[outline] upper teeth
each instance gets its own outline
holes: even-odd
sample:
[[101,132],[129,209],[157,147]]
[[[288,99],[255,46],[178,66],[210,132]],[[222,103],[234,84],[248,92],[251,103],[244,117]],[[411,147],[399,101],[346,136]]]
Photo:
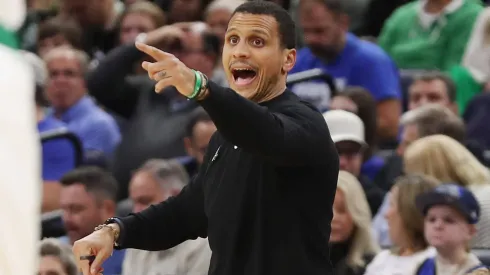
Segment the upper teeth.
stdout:
[[252,69],[244,68],[236,68],[233,70],[238,70],[242,71],[246,70],[250,70]]

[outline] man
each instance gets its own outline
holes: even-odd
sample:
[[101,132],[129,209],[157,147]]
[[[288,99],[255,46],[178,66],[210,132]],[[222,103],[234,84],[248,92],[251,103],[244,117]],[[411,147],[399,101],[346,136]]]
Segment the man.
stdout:
[[[292,71],[294,73],[316,68],[320,68],[335,79],[336,88],[341,90],[349,86],[359,86],[369,91],[377,102],[378,126],[377,132],[381,142],[395,140],[398,132],[398,120],[401,113],[401,95],[398,71],[395,65],[388,55],[380,48],[374,44],[360,39],[348,32],[350,19],[346,12],[345,1],[337,0],[304,0],[300,2],[299,11],[300,22],[304,33],[304,39],[307,46],[298,52],[298,62]],[[331,94],[326,84],[315,81],[293,85],[292,89],[301,97],[311,102],[321,110],[327,111]]]
[[458,114],[458,107],[456,101],[456,87],[453,81],[443,73],[439,72],[427,72],[417,76],[416,76],[409,88],[409,98],[408,109],[411,110],[418,108],[426,104],[433,103],[440,104],[448,108],[456,114]]
[[[209,270],[210,275],[247,274],[263,275],[268,274],[328,274],[332,272],[328,246],[332,208],[339,168],[337,153],[322,115],[312,106],[303,102],[294,94],[286,89],[286,78],[296,61],[294,22],[285,10],[272,2],[246,2],[236,9],[229,23],[222,60],[231,89],[221,87],[190,69],[173,56],[148,45],[137,43],[137,47],[155,58],[157,63],[144,63],[143,66],[157,83],[155,90],[164,93],[171,84],[183,95],[197,99],[214,121],[218,130],[211,140],[199,175],[176,196],[136,214],[123,218],[110,219],[93,233],[75,244],[74,251],[84,275],[97,273],[102,262],[112,253],[114,244],[126,248],[153,250],[168,249],[190,239],[207,236],[213,252]],[[88,259],[95,253],[96,257],[91,266]]]
[[[185,274],[204,275],[208,273],[211,254],[207,238],[199,238],[195,240],[189,240],[171,249],[160,251],[147,251],[132,249],[127,250],[123,265],[123,275],[144,274]],[[130,183],[129,192],[134,205],[133,212],[137,213],[153,205],[166,200],[170,197],[177,195],[186,184],[188,184],[189,178],[184,168],[176,161],[171,161],[154,159],[146,162],[140,169],[136,171]]]
[[77,135],[80,139],[84,148],[85,153],[92,151],[104,153],[107,157],[111,155],[120,140],[120,136],[119,129],[113,117],[98,107],[92,98],[88,95],[84,77],[87,70],[88,62],[87,56],[82,52],[75,49],[61,47],[52,50],[44,57],[49,75],[45,86],[46,90],[46,96],[52,107],[51,113],[46,118],[55,118],[60,120],[67,124],[68,128]]
[[[60,199],[60,203],[62,211],[62,216],[67,235],[59,239],[63,242],[71,245],[76,241],[88,235],[92,232],[94,227],[110,217],[114,216],[116,205],[115,199],[117,192],[117,184],[114,178],[108,172],[96,167],[85,166],[71,171],[63,176],[60,181],[62,186]],[[124,255],[125,250],[117,250],[112,255],[102,266],[107,274],[121,274]]]
[[[75,149],[71,142],[65,139],[49,140],[42,143],[42,178],[44,182],[42,186],[43,188],[42,205],[41,209],[43,213],[59,209],[60,193],[61,187],[59,180],[65,173],[71,170],[75,167]],[[36,110],[37,128],[39,133],[46,133],[46,132],[66,129],[66,125],[60,121],[51,117],[46,117],[45,113],[47,105],[47,101],[44,95],[44,91],[43,87],[47,77],[47,70],[43,61],[33,53],[23,52],[24,56],[33,69],[35,77],[36,86],[35,95]]]
[[38,136],[36,132],[34,97],[34,77],[31,69],[18,51],[19,42],[17,39],[16,32],[25,20],[26,8],[24,0],[13,0],[11,1],[0,1],[0,89],[2,96],[0,103],[1,116],[0,125],[2,132],[0,142],[0,173],[2,180],[0,187],[0,199],[2,212],[0,241],[2,248],[0,255],[0,268],[2,275],[27,274],[35,274],[38,264],[37,246],[40,233],[40,221],[39,208],[41,203],[40,182],[40,148]]
[[179,158],[179,161],[184,164],[190,176],[194,176],[198,171],[198,169],[202,164],[204,160],[204,156],[211,138],[216,131],[216,127],[210,116],[202,108],[198,108],[192,113],[188,123],[186,126],[186,136],[184,139],[184,143],[188,157]]
[[382,189],[372,183],[369,178],[361,174],[361,169],[363,162],[364,153],[368,146],[365,140],[364,124],[358,116],[350,112],[342,110],[327,111],[323,115],[328,126],[339,155],[339,161],[340,169],[348,172],[358,178],[359,182],[361,183],[370,207],[371,213],[377,213],[378,209],[382,203],[385,193]]
[[[128,186],[131,176],[130,172],[135,170],[147,160],[153,158],[168,159],[187,155],[184,144],[185,127],[190,115],[199,105],[193,101],[189,101],[175,90],[160,94],[154,92],[154,83],[146,75],[134,76],[134,65],[145,57],[144,53],[139,52],[134,44],[122,45],[110,52],[97,68],[88,75],[87,84],[92,95],[107,109],[128,120],[127,129],[122,137],[121,144],[116,151],[112,170],[120,186],[118,199],[126,199],[128,195]],[[190,68],[201,71],[211,79],[215,80],[213,73],[219,56],[219,39],[213,35],[200,23],[169,25],[139,36],[137,38],[152,46],[157,47],[164,45],[166,50],[180,57],[185,57],[182,61]]]

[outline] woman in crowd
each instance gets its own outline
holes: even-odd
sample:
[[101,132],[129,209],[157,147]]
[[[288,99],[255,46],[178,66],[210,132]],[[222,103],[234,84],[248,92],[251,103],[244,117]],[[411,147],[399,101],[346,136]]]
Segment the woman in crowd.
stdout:
[[485,166],[480,163],[463,145],[448,136],[440,135],[434,135],[419,139],[410,145],[405,152],[404,159],[405,171],[408,173],[420,173],[431,176],[442,182],[452,182],[467,188],[473,192],[479,203],[481,208],[481,218],[477,225],[478,232],[473,241],[472,248],[490,248],[490,232],[487,230],[490,226],[490,173]]
[[391,190],[389,209],[386,214],[386,218],[389,226],[389,235],[394,245],[393,249],[381,251],[368,266],[365,275],[413,275],[417,268],[427,257],[435,255],[435,249],[429,248],[424,236],[424,224],[423,217],[416,207],[415,200],[417,196],[430,190],[437,186],[439,182],[431,177],[415,174],[409,174],[398,179],[395,183]]
[[332,249],[331,260],[334,267],[334,275],[360,275],[364,273],[366,266],[379,250],[370,232],[370,225],[372,217],[365,194],[361,185],[355,176],[345,171],[340,171],[339,174],[335,199],[333,207],[334,215],[332,222],[332,229],[330,239]]

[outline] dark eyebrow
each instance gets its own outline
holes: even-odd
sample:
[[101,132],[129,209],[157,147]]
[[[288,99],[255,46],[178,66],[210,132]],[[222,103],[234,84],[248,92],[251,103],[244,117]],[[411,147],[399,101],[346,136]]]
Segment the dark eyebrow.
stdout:
[[[251,29],[250,31],[254,33],[263,35],[269,37],[269,34],[265,31],[261,29],[255,28]],[[232,27],[228,28],[228,29],[226,33],[228,33],[234,31],[239,32],[237,28],[233,27]]]

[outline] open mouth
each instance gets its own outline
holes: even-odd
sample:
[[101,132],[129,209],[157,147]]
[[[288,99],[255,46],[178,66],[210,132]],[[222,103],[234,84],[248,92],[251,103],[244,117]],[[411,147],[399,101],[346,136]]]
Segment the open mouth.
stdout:
[[254,70],[250,68],[234,68],[231,70],[234,80],[235,84],[239,86],[244,86],[249,84],[253,82],[257,76],[257,72]]

